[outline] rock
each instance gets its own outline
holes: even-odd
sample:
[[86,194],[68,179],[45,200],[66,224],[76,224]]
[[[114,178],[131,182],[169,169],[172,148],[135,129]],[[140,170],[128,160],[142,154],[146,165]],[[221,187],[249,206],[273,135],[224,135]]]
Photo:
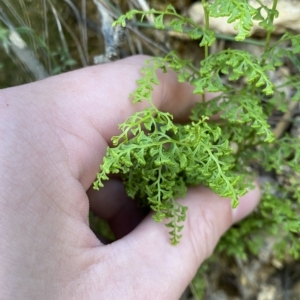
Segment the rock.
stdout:
[[263,285],[261,289],[261,290],[257,296],[257,300],[270,300],[279,299],[276,296],[277,293],[278,295],[278,291],[277,291],[275,286],[269,285]]
[[[279,13],[279,17],[274,20],[275,31],[273,32],[276,34],[282,34],[289,30],[296,31],[294,32],[300,33],[300,1],[292,0],[278,0],[277,9]],[[227,24],[227,17],[221,17],[219,18],[210,18],[210,28],[214,30],[218,33],[236,35],[237,32],[234,28],[235,23]],[[200,2],[195,2],[188,10],[188,15],[198,24],[204,25],[204,13],[202,5]],[[254,25],[251,32],[251,35],[257,34],[260,35],[264,35],[265,30],[258,25],[259,21],[254,21]],[[271,8],[273,1],[269,0],[262,0],[262,3],[270,8]],[[255,8],[260,7],[256,0],[249,0],[249,3]],[[262,9],[262,16],[265,17],[264,11]]]

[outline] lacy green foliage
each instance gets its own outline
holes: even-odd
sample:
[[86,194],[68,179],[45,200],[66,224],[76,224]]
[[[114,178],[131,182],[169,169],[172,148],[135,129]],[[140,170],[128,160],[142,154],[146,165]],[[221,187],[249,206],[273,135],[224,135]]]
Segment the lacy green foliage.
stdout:
[[[192,34],[196,34],[195,38],[200,38],[202,35],[197,35],[195,29],[201,30],[202,27],[197,25],[194,21],[189,18],[181,16],[182,15],[178,14],[172,5],[168,5],[165,11],[160,11],[153,9],[146,12],[142,11],[134,10],[129,11],[124,15],[120,17],[117,21],[113,23],[113,27],[117,24],[124,26],[126,26],[126,20],[132,20],[134,16],[140,15],[140,19],[143,20],[147,16],[154,15],[154,24],[157,29],[164,29],[167,27],[172,27],[175,31],[179,32],[183,32],[183,25],[190,25],[194,27],[194,30]],[[165,25],[164,19],[166,15],[174,18]]]
[[156,73],[156,69],[162,69],[163,72],[167,72],[167,68],[172,68],[178,75],[178,82],[190,82],[193,78],[193,74],[191,74],[190,69],[192,70],[194,68],[191,61],[186,60],[182,60],[177,56],[175,52],[171,52],[163,58],[156,57],[155,59],[146,62],[146,66],[142,68],[141,73],[142,71],[143,77],[137,81],[138,87],[134,93],[131,96],[133,100],[133,103],[142,102],[140,101],[146,100],[152,102],[151,98],[152,96],[153,84],[159,84],[159,82]]
[[[300,211],[300,194],[299,190],[300,172],[300,157],[299,138],[294,138],[286,136],[281,139],[275,141],[271,144],[266,144],[257,151],[252,157],[255,161],[267,171],[273,171],[279,175],[283,172],[283,167],[288,166],[290,174],[290,181],[284,187],[275,182],[269,183],[264,183],[262,200],[257,210],[248,218],[230,230],[222,239],[218,247],[218,251],[224,252],[228,255],[236,255],[246,260],[246,253],[249,251],[256,255],[261,247],[263,242],[263,238],[269,235],[275,235],[279,236],[275,244],[277,253],[280,257],[287,253],[292,254],[297,260],[300,256],[300,245],[298,241],[300,229],[300,221],[299,217]],[[259,234],[263,230],[263,235]]]
[[[211,46],[216,40],[214,31],[205,28],[197,24],[192,20],[177,13],[172,5],[168,5],[165,11],[160,11],[152,9],[147,12],[135,10],[131,10],[124,15],[120,17],[117,21],[113,23],[114,26],[118,24],[125,26],[126,24],[126,20],[132,20],[134,16],[140,16],[142,22],[146,15],[154,15],[154,24],[155,28],[160,29],[164,29],[169,28],[177,32],[183,33],[185,26],[189,26],[190,30],[185,30],[191,39],[198,39],[202,38],[200,46],[206,45]],[[165,22],[164,21],[165,16],[173,17],[169,21]]]
[[223,93],[221,96],[217,97],[210,101],[205,103],[197,103],[195,109],[192,110],[191,120],[196,121],[204,112],[208,116],[213,116],[220,112],[220,118],[227,121],[226,127],[223,128],[223,138],[230,140],[239,144],[240,149],[244,148],[243,145],[254,144],[266,142],[272,142],[274,138],[269,125],[266,120],[267,116],[263,111],[259,97],[254,95],[249,99],[249,91],[245,89],[238,92],[232,93]]
[[[279,13],[274,7],[270,8],[265,5],[260,1],[257,1],[261,6],[258,8],[256,13],[254,17],[253,16],[253,20],[257,20],[260,21],[258,25],[267,30],[268,31],[273,31],[274,29],[273,22],[274,18],[277,18],[279,14]],[[265,11],[266,15],[266,17],[263,17],[262,12]]]
[[299,138],[294,138],[286,136],[278,140],[274,141],[273,145],[268,145],[260,149],[260,151],[255,154],[255,157],[265,169],[267,171],[275,171],[280,172],[281,167],[286,165],[291,167],[293,171],[300,173],[300,157],[299,142],[300,142]]
[[[300,87],[298,76],[290,76],[282,86],[274,86],[269,77],[269,72],[282,65],[283,58],[289,58],[293,63],[297,60],[295,54],[300,52],[300,36],[287,33],[273,45],[269,46],[274,18],[279,14],[276,10],[276,1],[271,9],[262,4],[258,9],[253,9],[246,0],[218,0],[208,2],[203,1],[206,17],[228,17],[228,23],[235,22],[237,31],[236,40],[242,40],[250,34],[254,19],[261,20],[260,25],[267,30],[267,35],[265,51],[262,57],[255,57],[246,51],[227,49],[215,54],[208,55],[208,47],[215,42],[215,34],[206,26],[197,25],[191,20],[178,14],[170,4],[164,12],[152,9],[148,12],[134,10],[119,18],[115,23],[125,26],[127,21],[138,15],[143,20],[146,15],[153,15],[156,29],[171,29],[180,32],[185,32],[192,38],[201,40],[199,46],[205,48],[205,56],[199,68],[195,67],[191,61],[180,59],[175,52],[171,52],[164,57],[156,57],[148,60],[142,71],[142,76],[137,82],[138,86],[131,96],[134,103],[145,101],[149,104],[147,108],[134,114],[119,125],[120,135],[112,138],[113,146],[108,148],[94,185],[95,189],[101,188],[111,173],[118,173],[123,181],[128,195],[143,205],[150,206],[155,213],[154,218],[158,223],[166,219],[166,225],[170,230],[171,242],[176,245],[180,240],[183,223],[186,217],[187,208],[179,204],[175,199],[186,195],[187,186],[202,184],[209,187],[221,196],[231,198],[233,207],[238,206],[238,198],[251,188],[254,176],[249,166],[256,165],[280,175],[284,165],[289,167],[295,174],[299,174],[300,151],[297,147],[298,142],[290,137],[275,140],[267,120],[273,111],[279,109],[286,111],[289,107],[281,88],[285,85],[293,86],[295,90],[292,100],[299,100]],[[276,233],[283,232],[290,246],[289,251],[297,256],[300,250],[295,244],[300,228],[297,216],[300,197],[297,186],[300,182],[300,176],[295,176],[287,186],[276,186],[273,190],[265,188],[263,199],[257,212],[251,217],[232,229],[223,239],[219,246],[219,250],[245,258],[247,249],[256,254],[262,239],[254,237],[255,232],[267,227],[269,232]],[[156,73],[158,69],[166,72],[172,68],[178,75],[179,82],[188,82],[195,86],[194,93],[219,92],[218,96],[208,102],[204,101],[196,104],[190,115],[190,123],[182,125],[175,123],[170,113],[159,111],[152,102],[153,85],[160,84]],[[245,83],[239,90],[233,85],[242,79]],[[208,119],[218,114],[220,120],[213,122]],[[266,16],[262,17],[262,10],[266,11]],[[282,46],[289,41],[290,47]],[[282,249],[280,241],[277,249]]]
[[271,145],[266,146],[256,153],[255,157],[260,164],[262,166],[268,171],[272,171],[277,173],[277,175],[281,175],[283,172],[285,167],[288,167],[289,171],[289,182],[285,186],[282,192],[286,193],[286,197],[292,195],[294,200],[300,203],[300,193],[299,189],[300,173],[300,147],[299,149],[300,137],[295,137],[286,136],[278,140],[277,140]]
[[242,222],[230,229],[221,240],[216,251],[231,256],[235,255],[245,260],[247,259],[247,253],[251,252],[253,255],[258,255],[266,237],[270,236],[275,236],[275,251],[279,258],[288,253],[292,255],[297,259],[300,257],[300,249],[299,238],[300,224],[299,215],[300,211],[299,206],[290,200],[290,193],[272,181],[272,185],[269,183],[265,183],[263,189],[263,196],[260,204],[258,208],[252,215]]
[[210,17],[215,17],[213,18],[222,17],[228,17],[227,23],[231,23],[235,22],[235,26],[234,28],[238,31],[238,35],[236,37],[236,41],[241,41],[245,39],[249,35],[253,25],[252,17],[256,16],[260,13],[250,5],[247,0],[217,0],[208,5],[208,9]]
[[[275,70],[275,68],[281,66],[284,62],[283,58],[289,58],[295,65],[298,69],[299,70],[300,70],[300,66],[294,63],[296,59],[298,58],[294,55],[300,53],[300,35],[294,35],[288,32],[286,32],[275,44],[266,51],[263,53],[262,57],[266,62],[267,60],[266,67],[267,68],[271,70]],[[285,43],[286,43],[289,42],[292,44],[292,47],[287,47]]]
[[111,138],[116,147],[108,149],[101,168],[102,172],[98,174],[95,184],[95,188],[103,186],[102,180],[108,180],[107,173],[121,173],[128,195],[133,198],[144,199],[149,206],[155,211],[154,219],[160,223],[165,217],[171,221],[166,225],[171,228],[171,240],[174,245],[179,242],[182,225],[176,225],[186,219],[186,209],[174,200],[185,195],[187,185],[195,185],[204,184],[222,196],[231,198],[234,208],[238,203],[238,197],[246,193],[246,189],[241,176],[234,175],[231,170],[234,166],[235,159],[229,146],[229,141],[222,138],[222,131],[218,126],[212,127],[208,125],[206,116],[196,122],[186,125],[174,125],[171,114],[160,112],[155,107],[146,109],[142,112],[137,112],[121,125],[122,135]]
[[213,92],[226,91],[231,88],[226,86],[222,83],[221,74],[227,74],[229,81],[236,81],[242,77],[246,76],[247,83],[253,85],[258,88],[263,86],[265,88],[261,91],[267,95],[273,95],[273,85],[266,73],[267,68],[265,66],[261,66],[258,58],[244,51],[227,49],[216,54],[212,54],[201,62],[200,71],[200,78],[195,79],[194,84],[196,86],[195,93],[203,94],[205,90],[208,92]]

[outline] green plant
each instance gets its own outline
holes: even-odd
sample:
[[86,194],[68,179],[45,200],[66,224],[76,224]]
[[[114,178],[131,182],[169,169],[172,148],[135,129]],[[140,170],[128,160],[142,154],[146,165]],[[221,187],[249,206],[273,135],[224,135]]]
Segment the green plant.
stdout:
[[[203,184],[209,187],[221,196],[231,198],[233,207],[238,206],[238,198],[251,188],[254,177],[253,166],[259,166],[278,175],[284,166],[289,166],[292,172],[299,173],[300,152],[297,139],[289,136],[276,140],[267,121],[270,115],[276,108],[286,112],[289,104],[279,86],[274,86],[268,74],[283,65],[283,57],[295,61],[295,55],[300,52],[300,36],[286,32],[275,44],[271,45],[271,34],[274,29],[273,22],[278,15],[276,8],[277,0],[274,0],[272,8],[268,8],[259,1],[260,7],[255,9],[245,0],[224,0],[204,1],[205,26],[199,26],[190,19],[182,16],[170,5],[163,11],[152,9],[147,12],[133,10],[118,19],[115,23],[126,27],[126,21],[139,16],[142,22],[146,15],[153,15],[155,28],[160,29],[171,28],[175,31],[187,33],[191,39],[200,39],[199,46],[204,48],[204,58],[198,67],[193,65],[191,61],[181,59],[175,52],[170,52],[164,57],[155,57],[149,60],[142,70],[143,77],[137,81],[138,87],[132,95],[133,102],[149,101],[149,107],[136,113],[119,125],[121,134],[112,138],[113,146],[108,148],[94,185],[94,189],[100,189],[110,173],[119,173],[124,183],[129,196],[152,208],[155,221],[169,220],[166,225],[170,230],[171,241],[173,245],[179,242],[187,208],[179,204],[175,199],[185,195],[187,186]],[[258,251],[259,241],[252,239],[247,243],[240,243],[240,239],[253,233],[267,224],[269,231],[274,233],[280,229],[286,232],[286,237],[291,242],[290,250],[295,256],[299,256],[299,248],[294,245],[300,230],[300,222],[296,216],[299,209],[300,195],[297,189],[300,182],[300,177],[295,176],[295,180],[288,186],[277,185],[272,191],[264,187],[263,200],[257,213],[245,222],[229,231],[220,244],[219,251],[226,251],[230,255],[234,253],[244,257],[246,248],[254,253]],[[157,68],[166,72],[171,68],[177,73],[179,82],[188,82],[195,86],[194,93],[203,95],[203,101],[196,104],[190,115],[190,123],[182,125],[174,123],[172,114],[157,110],[151,99],[152,86],[159,83],[156,74]],[[215,18],[227,16],[229,23],[235,22],[236,40],[242,42],[250,33],[254,20],[259,20],[259,25],[267,31],[263,56],[258,57],[241,50],[226,49],[216,54],[209,54],[209,48],[216,40],[215,33],[209,27],[209,17]],[[297,91],[292,100],[299,101],[299,82],[293,77],[287,77],[284,84],[294,87]],[[217,92],[220,94],[210,101],[205,101],[205,92]],[[220,112],[220,121],[210,123],[208,119]],[[244,78],[245,84],[238,88],[233,84]],[[287,41],[291,42],[291,47],[287,48],[282,47],[282,43]]]

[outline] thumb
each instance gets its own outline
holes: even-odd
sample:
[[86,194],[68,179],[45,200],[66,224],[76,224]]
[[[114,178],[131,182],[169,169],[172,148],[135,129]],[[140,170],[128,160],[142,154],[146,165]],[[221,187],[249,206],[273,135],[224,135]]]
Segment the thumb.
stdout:
[[[130,248],[130,251],[126,251],[128,256],[126,260],[131,262],[131,268],[137,270],[131,274],[139,274],[138,270],[143,266],[144,271],[139,279],[150,284],[154,284],[153,288],[165,291],[165,286],[173,286],[169,290],[166,299],[178,299],[195,274],[200,265],[207,257],[211,255],[218,241],[224,232],[235,222],[243,218],[253,210],[259,201],[260,197],[260,192],[258,187],[241,197],[239,206],[234,210],[231,207],[229,199],[222,198],[215,194],[207,188],[199,187],[190,189],[185,199],[178,201],[182,204],[188,206],[188,214],[184,226],[182,239],[177,246],[172,246],[169,241],[169,237],[166,228],[160,223],[155,223],[150,216],[146,219],[130,234],[116,243],[114,247],[120,247],[119,251],[125,251],[126,246]],[[155,282],[152,283],[151,278],[146,278],[150,274],[155,274]],[[157,286],[159,281],[162,287]]]

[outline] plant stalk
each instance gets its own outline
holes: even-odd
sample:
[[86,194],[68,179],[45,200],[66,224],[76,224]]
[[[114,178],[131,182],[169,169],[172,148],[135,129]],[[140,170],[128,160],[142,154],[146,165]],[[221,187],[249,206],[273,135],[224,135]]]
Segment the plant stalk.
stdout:
[[[204,8],[205,24],[205,29],[208,30],[209,28],[209,13],[207,8],[208,4],[207,5],[206,0],[202,0],[203,10]],[[205,59],[207,58],[209,54],[208,49],[208,45],[206,45],[204,46],[205,52]]]
[[[273,3],[272,10],[270,16],[269,22],[268,24],[269,26],[273,25],[275,14],[275,13],[277,6],[278,0],[274,0]],[[264,53],[265,53],[269,50],[271,37],[273,30],[274,29],[271,29],[267,31],[266,41],[265,42]],[[265,59],[264,58],[261,62],[261,65],[264,65],[265,61]]]
[[[209,15],[208,8],[207,10],[208,4],[207,5],[206,0],[202,0],[202,5],[204,10],[205,22],[205,29],[208,30],[209,30]],[[206,43],[204,46],[204,57],[206,60],[209,54],[209,47]],[[202,96],[202,101],[205,102],[206,102],[205,90],[204,93]]]

